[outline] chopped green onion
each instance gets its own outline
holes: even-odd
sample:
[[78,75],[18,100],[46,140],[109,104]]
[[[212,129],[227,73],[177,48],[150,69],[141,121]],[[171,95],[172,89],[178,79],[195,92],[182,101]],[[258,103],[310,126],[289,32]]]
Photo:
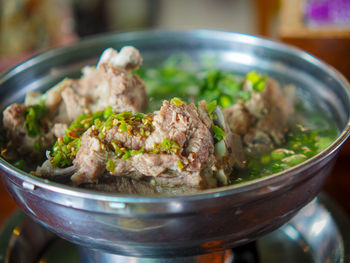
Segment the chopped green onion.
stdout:
[[40,120],[45,117],[47,110],[46,112],[46,107],[43,105],[36,104],[36,105],[29,106],[25,113],[25,123],[28,133],[29,137],[36,137],[41,135],[40,128]]
[[184,166],[182,162],[179,160],[176,162],[180,170],[183,170]]
[[223,95],[219,97],[219,103],[221,107],[222,105],[222,108],[226,108],[232,105],[233,104],[232,97],[231,97],[227,95]]
[[105,119],[106,119],[112,115],[113,111],[111,106],[108,106],[104,111],[103,115]]
[[248,91],[241,91],[237,94],[238,96],[238,98],[244,102],[249,101],[247,100],[251,99],[251,93]]
[[125,150],[127,151],[124,151],[124,153],[122,157],[122,159],[127,159],[131,157],[131,154],[129,150]]
[[271,159],[270,155],[266,154],[265,154],[261,156],[261,160],[260,160],[262,164],[268,164],[271,160]]
[[185,104],[185,102],[184,102],[180,99],[176,97],[175,97],[170,101],[177,106],[181,106]]
[[211,102],[206,105],[206,109],[209,115],[214,111],[217,105],[217,101],[215,100]]
[[121,132],[126,132],[127,130],[127,124],[124,122],[119,125],[119,130],[123,131]]
[[25,164],[25,161],[22,159],[18,160],[14,163],[14,166],[20,169],[24,169],[23,168]]
[[215,138],[220,141],[222,138],[226,136],[226,134],[223,129],[222,130],[219,126],[215,125],[212,125],[212,129],[214,133],[214,138]]
[[146,115],[142,113],[136,113],[133,115],[139,118],[143,118],[147,116]]
[[259,82],[259,81],[261,78],[259,74],[255,71],[251,71],[253,72],[249,72],[246,76],[246,79],[250,81],[252,84],[253,85],[254,85]]
[[39,151],[41,150],[41,147],[38,141],[36,140],[34,143],[34,148]]
[[111,159],[107,161],[106,166],[106,170],[112,173],[115,172],[116,165],[115,164],[113,160]]
[[264,90],[265,90],[266,84],[265,80],[261,80],[253,86],[253,89],[258,92],[260,92]]
[[265,76],[261,76],[257,73],[254,70],[246,75],[246,79],[252,83],[253,89],[255,91],[260,92],[264,90],[266,86],[266,81],[267,77]]

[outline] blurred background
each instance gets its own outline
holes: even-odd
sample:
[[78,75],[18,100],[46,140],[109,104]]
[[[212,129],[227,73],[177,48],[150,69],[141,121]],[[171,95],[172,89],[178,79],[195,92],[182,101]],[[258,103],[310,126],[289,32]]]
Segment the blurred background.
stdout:
[[[109,32],[151,29],[189,30],[198,28],[231,31],[257,35],[284,42],[299,47],[332,65],[350,79],[350,0],[190,0],[104,0],[0,0],[0,72],[4,72],[37,53],[53,47],[68,44],[88,36]],[[328,180],[326,190],[350,213],[350,180],[348,159],[350,155],[350,142],[343,149],[332,176]],[[4,211],[11,211],[16,206],[0,185],[0,198],[5,205]]]
[[345,59],[346,55],[350,55],[350,0],[190,0],[179,0],[175,1],[163,0],[40,0],[1,0],[0,5],[0,72],[5,70],[38,51],[55,46],[66,44],[91,35],[108,32],[153,29],[166,29],[185,30],[203,28],[239,32],[263,36],[293,44],[321,58],[337,68],[350,78],[350,59]]

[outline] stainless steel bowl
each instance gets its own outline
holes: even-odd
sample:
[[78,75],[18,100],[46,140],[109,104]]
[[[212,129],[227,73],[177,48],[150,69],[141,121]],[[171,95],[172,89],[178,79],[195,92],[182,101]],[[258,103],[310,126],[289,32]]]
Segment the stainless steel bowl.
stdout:
[[232,247],[251,241],[277,228],[287,221],[318,194],[334,163],[339,148],[349,135],[349,119],[350,105],[349,84],[341,75],[327,65],[302,51],[279,43],[247,35],[214,31],[167,32],[161,31],[149,31],[104,35],[88,39],[67,47],[51,50],[33,58],[4,75],[1,79],[0,99],[2,107],[10,103],[23,100],[24,94],[31,90],[45,90],[66,76],[77,77],[82,65],[95,63],[101,51],[110,46],[118,49],[124,45],[135,45],[142,53],[146,64],[157,64],[169,55],[176,53],[187,53],[196,59],[203,55],[216,55],[219,59],[218,66],[241,74],[253,69],[269,74],[284,83],[294,83],[298,88],[300,93],[317,101],[330,113],[335,120],[341,133],[330,146],[318,155],[299,165],[283,172],[248,182],[210,190],[194,195],[174,197],[147,197],[102,193],[74,188],[34,177],[17,169],[0,158],[1,177],[3,182],[12,196],[21,208],[31,217],[58,235],[74,243],[84,246],[122,255],[155,257],[160,256],[183,256],[209,252]]

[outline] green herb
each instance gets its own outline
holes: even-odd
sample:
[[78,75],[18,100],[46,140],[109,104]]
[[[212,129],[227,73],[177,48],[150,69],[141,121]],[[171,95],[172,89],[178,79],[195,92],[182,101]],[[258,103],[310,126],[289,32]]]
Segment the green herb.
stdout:
[[121,158],[123,159],[127,159],[131,157],[130,151],[129,150],[125,150],[124,153]]
[[36,140],[34,143],[34,148],[39,151],[41,150],[41,147],[38,141]]
[[134,156],[140,154],[145,153],[145,150],[143,146],[140,150],[131,150],[130,152],[132,156]]
[[104,110],[103,115],[105,120],[106,119],[112,115],[113,111],[112,112],[112,108],[113,107],[109,106]]
[[18,160],[17,160],[13,165],[18,168],[21,169],[23,169],[25,165],[25,161],[22,159]]
[[[269,153],[265,153],[261,155],[253,156],[249,156],[248,169],[249,179],[254,179],[263,176],[283,171],[300,163],[317,154],[331,143],[336,135],[333,131],[316,131],[307,129],[301,125],[297,125],[286,135],[286,142],[283,146],[283,148],[273,150]],[[334,134],[327,137],[320,137],[317,133]]]
[[235,98],[244,102],[245,102],[251,99],[251,93],[248,91],[242,91],[238,92],[236,96],[235,97]]
[[[235,76],[231,73],[216,69],[214,64],[209,65],[199,69],[188,56],[171,57],[160,66],[156,68],[141,68],[137,72],[146,83],[148,94],[152,99],[149,110],[154,111],[159,107],[164,99],[169,100],[174,97],[189,98],[189,101],[196,99],[210,101],[217,100],[218,105],[224,108],[234,104],[237,100],[234,95],[241,89],[244,80],[237,81]],[[217,60],[211,59],[211,64]],[[181,101],[178,105],[182,105]]]
[[[265,90],[267,76],[258,74],[254,71],[250,72],[246,76],[241,78],[229,72],[216,68],[217,59],[210,59],[212,64],[205,63],[205,56],[200,62],[203,68],[199,68],[189,56],[170,56],[163,64],[155,68],[140,68],[137,72],[146,83],[148,95],[153,100],[148,111],[153,111],[159,108],[165,98],[169,100],[174,97],[179,97],[188,99],[188,101],[199,100],[211,101],[216,100],[218,105],[224,108],[231,106],[241,100],[244,102],[250,99],[252,92],[260,92]],[[252,83],[252,90],[248,91],[243,89],[245,79]]]
[[261,78],[259,74],[258,75],[255,71],[251,71],[253,72],[249,72],[246,76],[247,81],[248,80],[254,85],[259,82]]
[[140,118],[141,118],[141,119],[146,117],[146,115],[142,113],[135,113],[135,115],[134,113],[135,117]]
[[217,101],[215,100],[211,102],[206,105],[206,109],[209,115],[212,114],[212,113],[215,109],[217,106]]
[[115,165],[114,161],[111,159],[107,161],[106,166],[106,170],[112,173],[116,172],[115,171],[116,166]]
[[25,113],[25,123],[28,133],[29,137],[36,137],[41,135],[40,128],[40,121],[45,117],[46,113],[46,107],[43,105],[36,104],[36,105],[29,106]]
[[119,126],[119,130],[123,132],[126,132],[127,130],[127,126],[125,122],[122,122]]
[[112,150],[113,150],[116,157],[120,159],[127,159],[133,156],[140,154],[145,153],[145,151],[144,147],[142,147],[139,149],[130,149],[126,147],[124,147],[122,142],[118,141],[113,141],[112,143],[111,141]]
[[218,140],[219,142],[224,136],[225,138],[226,134],[223,129],[222,130],[219,126],[215,125],[212,125],[212,129],[214,133],[214,138]]
[[257,73],[254,70],[246,75],[246,79],[252,83],[253,89],[255,91],[260,92],[264,90],[266,86],[266,81],[267,77],[266,76],[262,76]]
[[[58,167],[63,167],[71,165],[72,161],[75,157],[80,147],[81,141],[80,137],[85,131],[94,125],[97,127],[101,127],[104,120],[104,111],[98,111],[94,113],[84,114],[76,118],[65,132],[65,136],[58,138],[51,151],[51,162],[53,166]],[[103,137],[103,133],[98,135]]]
[[166,138],[162,141],[161,145],[161,149],[164,151],[171,152],[176,153],[174,152],[179,152],[180,148],[180,146],[174,141],[172,141],[167,138]]
[[219,99],[219,104],[224,108],[226,108],[232,105],[233,103],[233,101],[232,96],[231,96],[224,94],[220,96]]
[[179,160],[176,162],[180,170],[183,170],[184,166],[182,162]]
[[261,163],[264,164],[268,164],[271,160],[271,158],[269,154],[263,154],[260,159]]
[[175,97],[170,101],[177,106],[181,106],[185,104],[185,102],[184,102],[180,99],[176,97]]

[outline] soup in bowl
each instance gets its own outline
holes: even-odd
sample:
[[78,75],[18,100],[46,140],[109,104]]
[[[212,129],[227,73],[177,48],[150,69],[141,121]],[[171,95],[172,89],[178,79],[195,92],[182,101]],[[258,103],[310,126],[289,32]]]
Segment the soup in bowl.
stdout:
[[[8,132],[15,129],[7,123],[7,141],[14,145],[25,137],[29,139],[4,152],[4,157],[12,158],[13,165],[1,158],[2,179],[12,196],[27,214],[60,236],[81,245],[119,254],[143,256],[202,253],[235,246],[248,242],[279,227],[316,196],[330,172],[339,148],[348,136],[350,102],[347,82],[336,71],[302,51],[274,42],[246,35],[214,31],[168,32],[151,31],[108,35],[86,40],[70,46],[46,52],[26,62],[3,76],[1,101],[6,113],[11,105],[17,105],[22,119],[22,137],[11,136]],[[108,83],[118,83],[124,87],[114,94]],[[51,112],[50,96],[60,100],[57,108]],[[20,152],[23,145],[33,148],[35,155]],[[57,130],[46,147],[45,134],[49,140],[51,129],[56,125]],[[125,52],[124,46],[129,46],[129,56],[123,59],[115,57]],[[140,59],[136,50],[143,55],[143,65],[138,70]],[[95,97],[82,95],[95,93]]]

